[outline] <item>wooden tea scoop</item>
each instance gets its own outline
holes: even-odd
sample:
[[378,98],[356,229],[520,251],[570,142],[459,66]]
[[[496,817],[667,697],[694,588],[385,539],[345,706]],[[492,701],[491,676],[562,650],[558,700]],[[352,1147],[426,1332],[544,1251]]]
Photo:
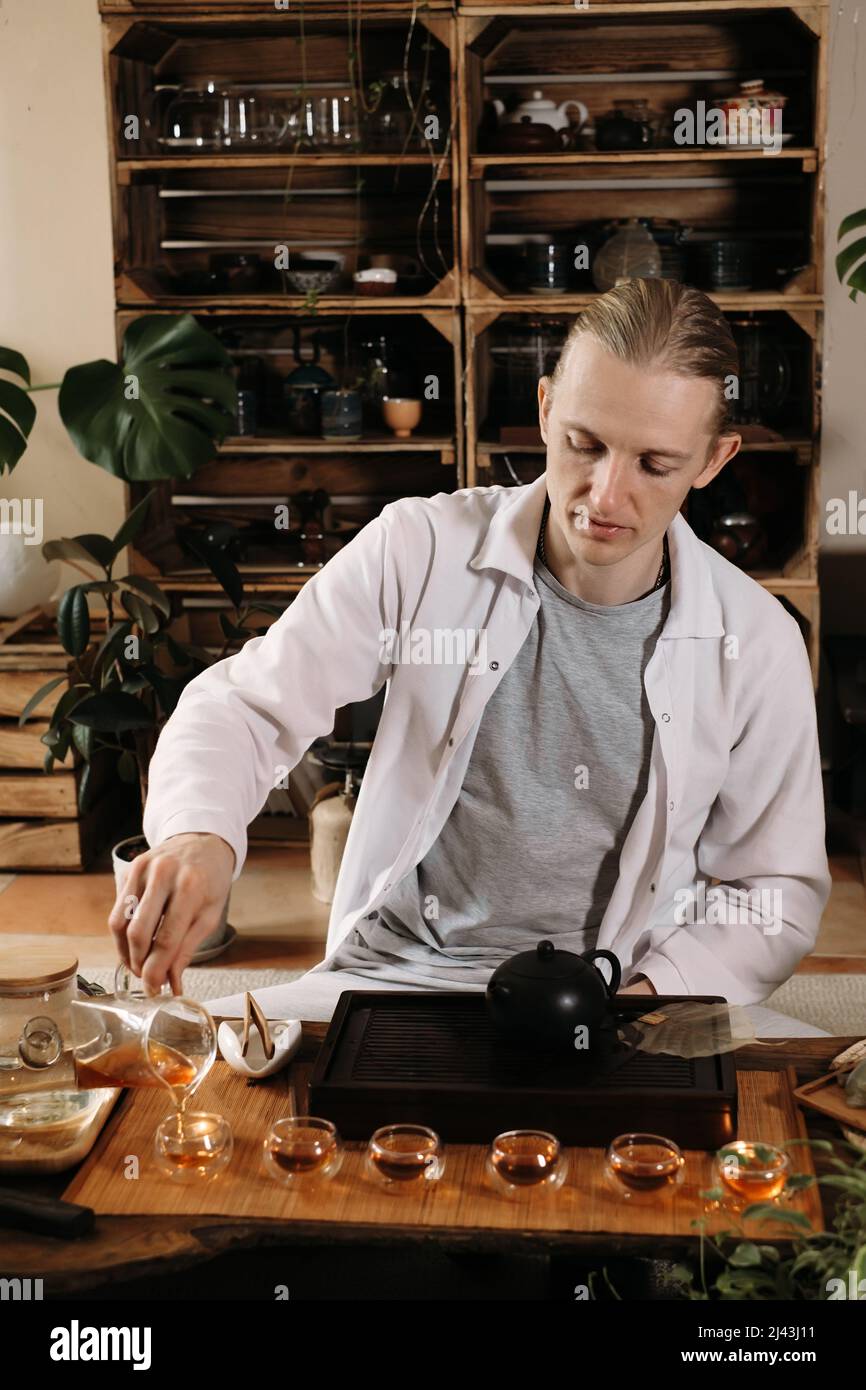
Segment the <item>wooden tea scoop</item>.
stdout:
[[244,1024],[242,1036],[241,1056],[246,1058],[250,1039],[250,1027],[253,1022],[260,1033],[265,1058],[269,1061],[273,1058],[275,1050],[275,1044],[270,1032],[268,1022],[253,995],[248,990],[245,995],[245,1005]]
[[233,1069],[249,1077],[264,1077],[278,1070],[289,1062],[300,1045],[302,1034],[300,1021],[296,1019],[280,1019],[269,1022],[252,994],[248,990],[245,995],[244,1020],[225,1020],[218,1027],[217,1038],[221,1054]]

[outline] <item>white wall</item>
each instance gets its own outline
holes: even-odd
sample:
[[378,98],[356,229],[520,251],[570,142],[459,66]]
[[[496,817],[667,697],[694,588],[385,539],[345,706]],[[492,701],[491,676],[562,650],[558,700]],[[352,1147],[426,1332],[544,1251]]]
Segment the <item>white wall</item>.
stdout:
[[[847,499],[850,489],[866,500],[866,294],[851,302],[848,291],[838,280],[834,265],[839,224],[847,214],[866,207],[866,162],[863,145],[866,138],[866,10],[855,0],[837,0],[831,7],[831,29],[827,190],[827,236],[824,289],[826,300],[822,450],[822,490],[824,502],[831,498]],[[825,631],[866,633],[866,535],[831,536],[824,532],[822,539],[823,622]]]
[[[0,7],[0,344],[20,350],[29,361],[34,383],[60,382],[67,367],[101,357],[114,360],[113,270],[107,142],[102,72],[100,19],[96,0],[2,0]],[[125,509],[123,484],[81,457],[70,442],[57,412],[57,391],[45,391],[32,396],[38,411],[30,446],[12,474],[0,477],[0,496],[43,498],[44,539],[87,531],[113,533]],[[73,579],[73,571],[67,570],[64,585]]]

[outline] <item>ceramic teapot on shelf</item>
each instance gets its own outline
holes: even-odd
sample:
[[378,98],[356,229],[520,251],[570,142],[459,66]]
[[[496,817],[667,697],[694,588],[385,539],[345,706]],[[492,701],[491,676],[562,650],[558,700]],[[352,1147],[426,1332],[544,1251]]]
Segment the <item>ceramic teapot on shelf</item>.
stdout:
[[646,102],[642,100],[623,100],[614,102],[611,111],[598,117],[595,124],[595,144],[598,151],[623,151],[650,147],[654,144],[655,136],[654,120]]
[[[500,127],[505,126],[527,124],[550,127],[555,133],[555,144],[562,148],[567,142],[570,127],[575,126],[578,131],[588,119],[588,108],[577,99],[566,100],[558,105],[552,100],[545,97],[542,89],[534,89],[530,99],[522,101],[513,111],[507,112],[504,103],[498,97],[491,102],[499,119]],[[579,113],[577,122],[569,121],[569,108],[573,108]]]
[[[533,1047],[560,1051],[570,1049],[577,1055],[576,1030],[584,1026],[588,1031],[590,1047],[609,1031],[614,1018],[611,1002],[621,982],[621,966],[613,952],[601,949],[589,950],[581,954],[556,948],[551,940],[541,940],[533,950],[519,953],[499,965],[490,978],[486,991],[488,1013],[497,1028],[512,1039]],[[607,960],[612,968],[609,985],[594,962],[598,957]]]

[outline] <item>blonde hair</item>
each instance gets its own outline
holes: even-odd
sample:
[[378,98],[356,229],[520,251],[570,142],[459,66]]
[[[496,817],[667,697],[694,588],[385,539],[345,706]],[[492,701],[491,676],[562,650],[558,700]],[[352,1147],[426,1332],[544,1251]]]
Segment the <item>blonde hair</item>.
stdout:
[[656,364],[680,376],[705,378],[717,383],[717,409],[711,430],[716,436],[725,432],[731,423],[725,390],[729,378],[739,373],[738,351],[729,324],[716,304],[705,293],[672,280],[632,278],[619,284],[593,301],[577,318],[568,335],[550,381],[551,396],[564,375],[572,347],[581,336],[588,333],[609,352],[625,362],[638,365]]

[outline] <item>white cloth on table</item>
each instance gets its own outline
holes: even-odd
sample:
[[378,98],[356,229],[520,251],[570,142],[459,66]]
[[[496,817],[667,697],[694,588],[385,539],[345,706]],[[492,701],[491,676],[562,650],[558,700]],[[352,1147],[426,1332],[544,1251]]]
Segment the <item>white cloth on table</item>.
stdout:
[[[305,1021],[330,1021],[342,993],[347,990],[364,990],[368,991],[430,989],[430,985],[413,982],[407,971],[405,979],[397,979],[398,971],[387,981],[355,974],[349,971],[326,969],[327,962],[323,962],[297,980],[253,991],[254,996],[268,1018],[299,1018]],[[803,1021],[757,1005],[747,1005],[747,1010],[755,1025],[756,1037],[826,1037],[832,1035]],[[227,1017],[243,1016],[244,996],[242,992],[206,1002],[211,1014]],[[469,992],[484,988],[476,982],[467,983],[456,979],[446,987]]]

